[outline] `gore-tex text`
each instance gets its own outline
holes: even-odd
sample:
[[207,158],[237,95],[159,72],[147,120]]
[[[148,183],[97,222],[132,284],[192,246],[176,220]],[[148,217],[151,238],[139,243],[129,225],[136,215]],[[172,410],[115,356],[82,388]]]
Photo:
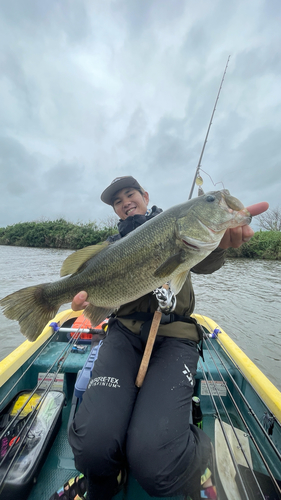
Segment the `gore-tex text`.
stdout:
[[92,387],[93,386],[103,386],[116,388],[120,388],[119,381],[119,379],[113,377],[109,377],[105,376],[104,377],[100,376],[90,380],[89,384],[88,385],[88,389]]

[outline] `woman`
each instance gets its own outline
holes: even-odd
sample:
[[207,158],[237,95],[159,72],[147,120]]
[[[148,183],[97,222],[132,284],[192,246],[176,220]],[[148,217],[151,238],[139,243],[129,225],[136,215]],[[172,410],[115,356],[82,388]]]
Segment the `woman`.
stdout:
[[[160,325],[146,376],[141,389],[136,388],[135,382],[153,315],[158,306],[157,298],[151,293],[120,307],[115,317],[110,319],[107,336],[101,348],[93,369],[92,377],[70,429],[69,440],[74,453],[76,468],[83,473],[62,488],[59,493],[73,499],[76,493],[81,499],[87,489],[87,500],[109,500],[117,491],[119,482],[124,480],[128,468],[144,489],[152,496],[164,497],[182,494],[188,495],[195,500],[201,487],[203,498],[216,498],[216,491],[212,483],[212,450],[210,440],[205,433],[189,422],[195,375],[199,355],[200,329],[190,317],[195,305],[194,294],[189,273],[185,283],[176,298],[176,304],[173,316]],[[150,219],[158,215],[162,210],[154,206],[148,210],[149,195],[132,176],[116,178],[101,195],[102,201],[112,206],[119,219],[118,234],[108,239],[113,243]],[[212,273],[224,264],[224,249],[230,246],[239,246],[253,235],[252,228],[244,226],[226,232],[218,248],[191,270],[196,273]],[[82,292],[73,299],[72,308],[77,311],[87,306],[87,292]],[[57,492],[52,498],[64,498]]]

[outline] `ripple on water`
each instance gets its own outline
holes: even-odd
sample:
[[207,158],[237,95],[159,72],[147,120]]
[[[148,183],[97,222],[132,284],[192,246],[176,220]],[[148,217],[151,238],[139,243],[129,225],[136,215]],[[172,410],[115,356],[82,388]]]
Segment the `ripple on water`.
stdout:
[[281,358],[281,345],[279,341],[281,330],[281,261],[262,261],[243,259],[229,259],[221,269],[211,275],[192,275],[196,298],[196,305],[195,312],[202,313],[213,318],[230,336],[270,379],[281,391],[281,374],[280,370]]
[[[279,341],[281,333],[281,261],[263,261],[243,259],[229,259],[221,269],[211,275],[202,275],[192,274],[192,278],[196,296],[196,305],[195,312],[208,316],[215,320],[281,391],[281,342]],[[20,288],[42,282],[54,281],[58,279],[61,266],[64,259],[73,251],[67,250],[0,246],[0,298]],[[19,330],[17,322],[7,320],[0,311],[0,337],[2,344],[0,354],[0,360],[21,343],[24,339]]]
[[[63,261],[73,251],[67,250],[30,248],[22,247],[9,247],[0,245],[0,274],[1,278],[0,285],[0,296],[1,298],[23,287],[56,280],[59,278],[60,269]],[[7,319],[0,310],[0,338],[1,342],[0,361],[22,343],[26,339],[21,333],[17,322]]]

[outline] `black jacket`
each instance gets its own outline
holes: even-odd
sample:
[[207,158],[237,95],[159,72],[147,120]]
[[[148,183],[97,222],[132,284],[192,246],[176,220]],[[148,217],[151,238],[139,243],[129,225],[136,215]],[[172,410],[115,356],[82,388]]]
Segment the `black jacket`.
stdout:
[[118,230],[120,232],[110,237],[106,240],[112,243],[120,239],[147,221],[151,219],[162,212],[163,210],[155,206],[153,206],[150,214],[146,216],[147,215],[139,215],[139,214],[132,216],[127,217],[124,221],[120,219],[118,225]]

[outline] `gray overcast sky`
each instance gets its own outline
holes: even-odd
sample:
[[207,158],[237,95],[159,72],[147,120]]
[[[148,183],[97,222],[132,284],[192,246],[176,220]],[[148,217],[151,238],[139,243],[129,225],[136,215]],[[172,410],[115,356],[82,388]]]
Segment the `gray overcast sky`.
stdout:
[[[227,72],[203,159],[202,167],[216,183],[220,181],[246,205],[267,200],[272,208],[280,206],[281,170],[281,0],[127,0],[0,0],[0,178],[1,186],[0,209],[0,228],[18,222],[64,217],[70,221],[106,220],[112,210],[100,201],[100,193],[115,177],[131,174],[149,191],[151,202],[165,209],[187,199],[227,59],[231,55]],[[214,189],[211,180],[203,173],[205,192]]]

